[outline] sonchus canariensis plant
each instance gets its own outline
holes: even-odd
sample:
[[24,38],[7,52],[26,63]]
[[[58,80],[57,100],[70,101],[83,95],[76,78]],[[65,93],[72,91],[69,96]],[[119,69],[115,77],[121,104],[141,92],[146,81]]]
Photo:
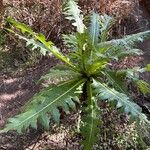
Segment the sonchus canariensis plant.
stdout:
[[6,132],[9,130],[16,130],[20,133],[30,127],[37,128],[37,123],[41,124],[45,129],[49,129],[49,125],[50,119],[52,119],[59,124],[60,118],[60,108],[67,113],[76,109],[76,104],[80,105],[81,111],[81,125],[80,130],[83,137],[83,148],[86,150],[91,150],[94,142],[96,142],[99,131],[99,127],[101,123],[99,101],[114,102],[117,108],[123,110],[139,123],[149,124],[149,122],[146,115],[141,112],[141,108],[134,102],[131,95],[127,91],[127,86],[126,82],[127,80],[135,83],[144,94],[148,93],[150,90],[149,84],[139,78],[139,73],[150,70],[149,65],[143,69],[139,67],[121,70],[117,70],[111,69],[110,65],[113,60],[117,61],[125,57],[133,55],[142,55],[142,51],[138,49],[134,46],[135,43],[141,41],[145,38],[150,37],[150,31],[148,31],[126,36],[120,39],[109,40],[109,32],[114,22],[112,18],[106,15],[101,16],[93,11],[88,28],[84,23],[82,13],[76,2],[72,0],[69,0],[64,10],[64,14],[72,23],[76,30],[76,31],[69,35],[63,35],[64,42],[69,50],[69,54],[65,55],[50,41],[47,41],[43,34],[38,34],[33,31],[26,25],[9,18],[7,20],[12,26],[20,30],[20,34],[11,29],[7,29],[20,38],[26,41],[26,45],[33,49],[40,49],[41,53],[45,55],[48,52],[64,63],[49,70],[49,73],[40,80],[48,79],[60,79],[56,86],[50,86],[44,89],[33,97],[26,105],[23,112],[15,117],[8,120],[8,124],[6,126],[1,132]]

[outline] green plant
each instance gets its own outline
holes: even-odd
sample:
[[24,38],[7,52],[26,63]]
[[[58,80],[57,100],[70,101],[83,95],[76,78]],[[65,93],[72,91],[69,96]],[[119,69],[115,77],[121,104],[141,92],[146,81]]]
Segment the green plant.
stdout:
[[109,37],[109,32],[113,23],[112,18],[106,15],[101,16],[96,13],[92,12],[90,27],[86,27],[83,22],[83,18],[80,10],[76,2],[72,0],[69,0],[65,8],[65,12],[66,18],[70,20],[76,28],[78,32],[63,36],[66,46],[68,46],[70,50],[69,54],[65,56],[59,50],[51,41],[47,41],[44,35],[33,32],[29,27],[10,18],[6,20],[27,36],[19,34],[9,28],[8,30],[14,33],[21,39],[25,40],[27,45],[34,49],[39,48],[43,54],[49,52],[65,64],[54,67],[45,77],[42,77],[42,80],[46,78],[57,79],[62,82],[52,87],[51,85],[40,92],[41,93],[36,94],[26,106],[23,112],[15,117],[8,120],[9,122],[6,127],[0,132],[6,132],[9,130],[16,130],[20,133],[30,127],[37,128],[37,122],[44,126],[47,130],[49,127],[49,122],[51,117],[55,122],[59,123],[60,119],[60,108],[64,110],[67,114],[71,109],[76,110],[76,103],[79,103],[82,111],[81,122],[81,130],[84,140],[83,145],[85,150],[92,149],[91,147],[96,140],[99,127],[101,123],[99,101],[106,101],[114,102],[119,110],[123,110],[121,108],[139,123],[143,122],[146,124],[150,123],[148,120],[146,115],[141,112],[141,108],[135,103],[133,101],[131,96],[127,91],[127,86],[126,81],[129,80],[136,83],[144,94],[148,93],[150,88],[149,88],[148,84],[142,84],[146,82],[140,80],[138,74],[149,69],[149,65],[145,68],[135,68],[123,70],[115,70],[111,69],[111,62],[114,60],[118,60],[130,55],[141,55],[142,51],[135,48],[134,43],[142,40],[145,38],[150,36],[150,31],[147,31],[132,35],[127,36],[121,39],[115,39],[107,41]]

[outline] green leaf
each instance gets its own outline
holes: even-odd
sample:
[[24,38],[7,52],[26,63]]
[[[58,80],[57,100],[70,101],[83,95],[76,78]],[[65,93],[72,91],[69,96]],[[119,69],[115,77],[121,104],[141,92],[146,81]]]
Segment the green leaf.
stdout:
[[16,21],[12,18],[10,17],[9,17],[5,20],[8,22],[12,24],[14,25],[12,26],[14,26],[19,29],[20,29],[22,33],[27,33],[32,35],[35,34],[31,28],[24,24]]
[[99,21],[100,27],[101,37],[100,35],[101,41],[102,42],[103,42],[107,40],[109,35],[109,31],[111,28],[114,22],[112,17],[109,16],[105,14],[103,15],[101,15]]
[[[112,49],[112,51],[110,50],[106,52],[106,55],[107,57],[114,58],[118,60],[119,59],[124,58],[128,56],[132,56],[143,55],[143,51],[138,49],[131,49],[127,48],[129,49],[125,49],[121,48],[123,49],[117,48],[119,49]],[[108,53],[110,55],[107,56]]]
[[102,52],[101,49],[98,51],[96,51],[96,55],[101,58],[104,58],[110,60],[118,60],[124,58],[128,56],[132,56],[143,55],[143,54],[142,50],[129,48],[126,48],[118,46],[119,47],[111,47],[107,49],[105,49],[104,53],[102,49]]
[[131,56],[132,54],[132,56],[137,55],[143,55],[143,51],[139,49],[126,49],[128,50],[121,51],[119,55],[118,53],[118,58],[122,58],[127,56]]
[[[78,69],[70,62],[69,58],[68,58],[62,54],[56,46],[54,46],[54,45],[51,41],[47,41],[44,35],[42,34],[37,34],[33,32],[30,28],[26,27],[26,25],[22,23],[20,23],[12,19],[10,21],[8,18],[8,21],[12,23],[12,25],[21,30],[23,33],[26,32],[31,36],[32,36],[32,42],[31,39],[28,39],[28,41],[27,40],[27,38],[24,38],[24,40],[26,40],[28,43],[28,44],[32,44],[37,46],[36,44],[38,43],[35,41],[42,42],[40,43],[44,45],[43,46],[39,48],[43,51],[46,48],[48,50],[58,59],[64,62],[75,70],[78,71]],[[16,34],[17,35],[21,38],[23,39],[23,36]],[[39,42],[38,44],[38,48],[40,46]],[[45,54],[45,50],[43,53]],[[33,42],[34,40],[35,42],[35,43]]]
[[92,40],[92,44],[95,45],[93,44],[97,44],[100,34],[100,28],[99,21],[100,17],[99,14],[98,14],[94,12],[93,11],[91,18],[90,32],[90,36]]
[[136,83],[138,87],[143,94],[147,94],[150,93],[150,83],[149,85],[146,81],[142,80],[137,80]]
[[140,80],[139,79],[140,75],[139,77],[140,73],[141,73],[145,72],[145,68],[135,67],[131,69],[125,69],[116,71],[120,74],[121,72],[121,74],[125,74],[126,78],[131,79],[134,81]]
[[125,113],[129,113],[134,117],[136,117],[140,119],[140,121],[142,121],[149,124],[150,123],[147,118],[146,115],[141,112],[142,109],[135,103],[131,101],[130,100],[130,99],[126,94],[122,93],[119,92],[114,89],[108,87],[106,84],[98,82],[99,81],[93,80],[93,84],[94,92],[97,96],[98,98],[102,100],[115,101],[117,102],[117,108],[123,107],[125,112]]
[[105,74],[108,80],[108,83],[110,83],[112,87],[116,89],[118,91],[122,93],[125,93],[126,95],[127,91],[127,86],[125,85],[125,81],[126,73],[125,72],[115,71],[110,70],[106,70],[103,72],[104,76]]
[[[99,128],[100,122],[99,117],[100,113],[97,108],[96,106],[92,105],[91,105],[87,107],[86,110],[86,114],[87,115],[83,116],[82,120],[83,122],[83,126],[81,128],[81,134],[83,135],[84,139],[83,144],[84,146],[84,150],[90,150],[92,149],[92,145],[97,141],[97,136],[99,132]],[[94,102],[94,97],[93,100]]]
[[150,71],[150,64],[147,64],[146,69],[146,71]]
[[51,114],[54,121],[59,124],[60,120],[60,113],[58,109],[59,108],[52,108],[51,110]]
[[91,84],[91,82],[87,82],[87,97],[88,95],[87,100],[88,100],[87,103],[87,107],[85,107],[83,112],[84,114],[81,120],[83,121],[83,123],[81,127],[81,134],[83,135],[84,139],[83,144],[84,150],[91,150],[93,145],[97,140],[97,136],[99,132],[99,127],[100,123],[99,116],[100,116],[99,111],[97,105],[96,99],[93,96]]
[[51,70],[45,75],[40,78],[39,82],[43,81],[44,80],[50,79],[51,80],[56,80],[57,79],[61,81],[66,80],[70,78],[70,79],[74,77],[75,78],[81,76],[81,74],[80,74],[69,69],[69,70],[64,69],[66,70],[53,69],[49,69]]
[[19,37],[19,39],[25,40],[26,42],[26,46],[32,49],[33,50],[38,49],[39,48],[42,55],[43,53],[44,57],[48,51],[49,53],[49,50],[42,44],[38,41],[37,41],[32,38],[30,39],[31,38],[27,38],[18,34],[15,33],[15,35]]
[[97,47],[98,48],[105,47],[109,47],[109,49],[114,47],[114,48],[119,46],[120,47],[124,48],[122,47],[129,48],[131,46],[132,46],[137,42],[142,42],[145,38],[148,39],[150,38],[150,30],[142,32],[136,34],[128,35],[123,38],[119,39],[115,39],[108,41],[105,42],[105,41],[98,44]]
[[77,42],[76,36],[72,34],[68,35],[64,35],[63,33],[63,41],[66,47],[67,46],[69,48],[70,48],[75,51],[77,47],[78,43]]
[[67,4],[64,10],[65,10],[64,14],[65,14],[67,19],[73,21],[74,21],[73,24],[76,28],[77,26],[77,32],[82,33],[84,33],[85,25],[83,23],[83,18],[81,14],[80,15],[81,11],[82,10],[80,10],[78,5],[77,4],[74,0],[68,0]]
[[[60,113],[59,112],[58,107],[61,108],[59,107],[63,108],[64,104],[66,105],[67,104],[71,109],[72,107],[72,103],[74,103],[72,100],[72,98],[78,96],[81,92],[80,90],[80,92],[76,89],[80,86],[81,86],[84,81],[83,79],[74,79],[76,80],[71,80],[58,85],[53,88],[47,88],[42,91],[33,97],[33,99],[29,102],[24,111],[24,112],[17,116],[8,120],[9,123],[6,126],[1,132],[6,132],[10,130],[16,130],[19,132],[20,132],[27,129],[30,126],[35,127],[37,120],[40,120],[40,123],[46,127],[47,129],[48,125],[48,114],[51,114],[51,117],[57,122],[59,122]],[[42,120],[43,115],[47,115],[46,118],[45,122],[43,122],[43,118]]]
[[[120,73],[122,74],[129,79],[131,79],[137,86],[144,95],[150,93],[150,84],[149,84],[145,81],[140,79],[140,73],[142,73],[146,71],[146,68],[135,67],[131,69],[121,70],[117,71],[120,75]],[[117,80],[118,82],[118,77]]]
[[43,126],[45,130],[49,130],[49,128],[50,116],[47,114],[42,113],[39,117],[38,120],[39,123]]
[[100,59],[102,60],[96,60],[96,61],[91,63],[87,68],[87,72],[89,75],[94,74],[106,67],[107,63],[107,61],[105,60]]
[[127,56],[134,55],[141,55],[143,54],[142,51],[139,50],[134,48],[134,44],[137,42],[140,42],[146,38],[150,38],[150,30],[147,31],[143,32],[142,32],[135,34],[126,36],[123,38],[119,39],[115,39],[97,44],[97,48],[96,55],[100,57],[110,59],[108,60],[113,60],[113,59],[117,60],[121,58],[123,58]]
[[52,45],[52,42],[46,40],[44,36],[45,35],[40,34],[36,34],[38,35],[35,35],[35,39],[39,40],[42,44],[44,44],[45,47],[48,48],[48,49],[55,57],[64,62],[75,70],[77,70],[78,71],[76,67],[70,62],[69,58],[65,56],[61,53],[57,47]]

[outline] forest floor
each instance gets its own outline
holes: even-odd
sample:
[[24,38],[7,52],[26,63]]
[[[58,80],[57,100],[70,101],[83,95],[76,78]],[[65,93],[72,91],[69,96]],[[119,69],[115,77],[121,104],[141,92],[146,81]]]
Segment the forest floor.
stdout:
[[[0,71],[0,128],[4,127],[8,118],[12,117],[20,112],[22,107],[28,101],[29,101],[32,96],[42,89],[43,86],[40,84],[36,84],[37,80],[43,75],[53,66],[59,62],[53,58],[43,58],[37,65],[24,71],[19,71],[14,74],[8,74]],[[65,150],[68,148],[72,150],[78,150],[81,148],[80,143],[81,136],[74,134],[74,136],[71,136],[73,127],[76,122],[77,117],[78,113],[74,113],[67,116],[62,123],[63,125],[60,127],[53,125],[51,130],[45,133],[40,127],[36,130],[31,129],[28,133],[21,135],[13,131],[4,134],[0,134],[0,150],[42,150],[46,149],[55,150]],[[150,49],[149,51],[150,44],[150,40],[149,40],[140,45],[144,52],[143,60],[145,61],[140,64],[144,65],[150,62]],[[136,59],[127,59],[125,63],[123,62],[118,65],[126,65],[124,64],[132,65],[138,63],[139,60],[135,58]],[[142,98],[144,99],[140,99],[140,105],[148,104],[150,107],[150,103],[148,99]],[[143,77],[150,83],[150,74],[146,73]]]

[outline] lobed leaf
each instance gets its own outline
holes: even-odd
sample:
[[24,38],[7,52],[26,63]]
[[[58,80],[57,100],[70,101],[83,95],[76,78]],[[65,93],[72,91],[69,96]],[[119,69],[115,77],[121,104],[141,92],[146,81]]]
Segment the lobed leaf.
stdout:
[[119,47],[115,47],[111,48],[111,47],[107,49],[103,52],[103,49],[101,52],[101,49],[95,53],[97,56],[97,57],[104,58],[108,60],[118,60],[124,58],[128,56],[132,56],[143,55],[143,54],[142,50],[138,49],[129,48],[129,47],[127,48],[121,47],[117,46]]
[[146,71],[150,71],[150,64],[147,64],[146,69]]
[[95,97],[93,97],[93,93],[92,89],[91,82],[88,81],[86,85],[87,85],[87,106],[83,108],[83,110],[84,116],[83,114],[82,119],[83,123],[81,127],[81,132],[84,138],[83,145],[85,150],[91,150],[93,145],[97,140],[97,136],[99,132],[99,127],[100,123],[99,116],[100,116],[97,104]]
[[46,75],[42,76],[40,80],[38,81],[40,82],[44,80],[50,79],[51,80],[56,80],[54,79],[62,80],[60,79],[64,80],[65,78],[65,80],[78,77],[82,75],[80,74],[69,69],[69,70],[64,69],[66,70],[52,69],[50,69],[50,70]]
[[109,35],[109,31],[111,28],[114,22],[113,18],[105,14],[103,15],[101,15],[99,20],[100,28],[101,35],[100,36],[101,42],[103,42],[107,40],[108,40]]
[[[26,46],[32,49],[32,50],[39,49],[40,49],[41,54],[43,54],[45,56],[48,51],[49,53],[49,51],[43,44],[38,41],[37,41],[32,38],[27,38],[18,34],[15,33],[15,35],[19,37],[19,39],[25,40],[26,42]],[[50,52],[49,54],[51,54]]]
[[99,49],[102,47],[112,48],[115,47],[119,47],[117,46],[124,48],[128,48],[132,46],[137,42],[142,42],[145,38],[149,39],[150,37],[150,30],[142,32],[136,34],[128,35],[120,39],[114,39],[109,41],[105,41],[98,44],[97,47]]
[[74,0],[68,0],[67,4],[64,10],[65,10],[64,14],[65,14],[67,19],[73,21],[74,21],[73,24],[76,28],[77,26],[77,32],[82,33],[84,33],[85,25],[83,23],[83,19],[81,15],[81,10],[80,10],[78,5],[77,4]]
[[[84,139],[83,143],[84,147],[84,150],[90,150],[92,149],[92,145],[97,141],[97,136],[99,132],[99,128],[100,122],[99,118],[100,112],[99,112],[97,107],[93,105],[90,105],[86,108],[84,109],[86,109],[85,116],[83,116],[82,121],[83,121],[83,125],[81,127],[81,134],[83,135]],[[94,97],[93,100],[94,102]]]
[[150,93],[150,84],[143,80],[137,80],[136,83],[138,87],[143,94],[147,94]]
[[117,103],[117,108],[123,107],[125,112],[126,113],[130,113],[133,117],[137,117],[142,121],[149,124],[150,122],[148,120],[146,115],[141,112],[142,109],[135,103],[129,100],[131,99],[126,95],[127,94],[121,93],[112,88],[109,88],[106,84],[98,82],[99,81],[93,80],[93,84],[94,92],[97,96],[99,99],[103,100],[112,101],[116,101]]
[[110,83],[110,86],[114,88],[118,91],[122,93],[125,93],[126,95],[127,91],[127,86],[125,84],[126,73],[124,72],[110,70],[106,70],[102,72],[104,73],[103,74],[107,77],[108,83],[109,85]]
[[90,35],[92,42],[93,45],[98,43],[99,38],[100,34],[100,26],[99,22],[100,18],[99,14],[98,14],[94,12],[93,11],[91,18],[90,31]]
[[75,51],[77,47],[78,43],[77,45],[77,40],[75,35],[71,34],[69,35],[63,35],[63,41],[66,47],[67,46],[69,48],[70,48]]
[[28,26],[22,23],[15,21],[13,18],[9,17],[5,20],[8,22],[12,24],[14,25],[12,26],[14,26],[18,29],[20,29],[22,33],[27,33],[31,35],[35,34],[34,33],[32,29]]
[[[7,127],[0,131],[2,132],[6,132],[10,130],[16,130],[19,132],[25,130],[31,126],[31,127],[36,128],[37,126],[37,122],[38,122],[42,125],[47,128],[49,127],[49,121],[50,117],[52,117],[54,121],[59,122],[60,115],[59,110],[60,107],[65,110],[69,110],[69,107],[75,109],[75,105],[73,100],[76,100],[72,97],[77,97],[81,92],[78,87],[81,86],[84,81],[83,79],[74,79],[76,80],[71,80],[58,85],[53,88],[47,88],[42,91],[33,97],[31,101],[26,106],[24,112],[17,116],[8,120],[8,124],[5,126]],[[47,115],[43,118],[41,118],[45,115]]]
[[[41,43],[39,44],[38,42],[38,47],[40,47],[40,48],[43,52],[45,55],[45,48],[49,51],[58,59],[64,62],[75,70],[78,71],[78,69],[70,62],[69,58],[68,58],[62,54],[56,46],[54,46],[54,45],[51,41],[47,41],[44,35],[42,34],[37,34],[34,32],[24,24],[16,21],[12,19],[7,19],[8,23],[9,22],[15,27],[21,30],[23,34],[24,33],[27,32],[31,37],[32,35],[31,39],[27,39],[27,38],[20,35],[16,34],[17,35],[21,38],[27,41],[29,43],[27,44],[32,44],[36,46],[37,46],[36,43],[37,45],[37,41]],[[31,40],[32,38],[32,42]],[[41,45],[42,43],[42,47]],[[44,50],[43,48],[44,46]],[[13,32],[14,34],[14,31]],[[33,42],[34,41],[36,42]]]

